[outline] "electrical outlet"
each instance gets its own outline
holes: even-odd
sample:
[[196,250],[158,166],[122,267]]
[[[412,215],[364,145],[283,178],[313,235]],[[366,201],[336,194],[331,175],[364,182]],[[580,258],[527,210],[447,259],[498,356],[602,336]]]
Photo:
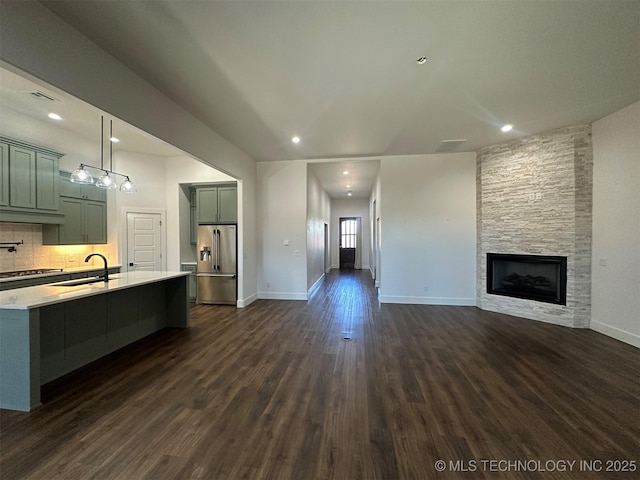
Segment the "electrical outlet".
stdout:
[[271,286],[270,282],[267,282],[266,286],[268,287],[266,288],[271,288]]
[[424,292],[428,292],[429,288],[428,285],[424,284],[426,285],[423,286]]

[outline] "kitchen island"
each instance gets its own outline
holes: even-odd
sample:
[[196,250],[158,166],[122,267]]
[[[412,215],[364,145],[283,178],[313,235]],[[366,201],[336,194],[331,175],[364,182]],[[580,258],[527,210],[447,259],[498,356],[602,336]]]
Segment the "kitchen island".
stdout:
[[188,272],[153,272],[137,271],[112,275],[108,283],[98,282],[75,285],[65,282],[0,291],[0,408],[28,411],[40,405],[40,389],[42,385],[165,327],[187,328],[189,324],[189,312],[187,286]]

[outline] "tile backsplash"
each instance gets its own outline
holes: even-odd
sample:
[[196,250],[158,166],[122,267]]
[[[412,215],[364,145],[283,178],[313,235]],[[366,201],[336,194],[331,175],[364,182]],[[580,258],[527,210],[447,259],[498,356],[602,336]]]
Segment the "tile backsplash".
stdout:
[[21,245],[16,245],[16,252],[10,252],[6,249],[0,249],[0,271],[9,271],[42,268],[56,268],[67,269],[86,266],[102,266],[101,259],[94,257],[88,264],[83,263],[86,256],[91,253],[102,253],[109,258],[109,249],[107,245],[86,245],[52,246],[42,244],[42,224],[13,223],[0,222],[0,242],[25,242]]

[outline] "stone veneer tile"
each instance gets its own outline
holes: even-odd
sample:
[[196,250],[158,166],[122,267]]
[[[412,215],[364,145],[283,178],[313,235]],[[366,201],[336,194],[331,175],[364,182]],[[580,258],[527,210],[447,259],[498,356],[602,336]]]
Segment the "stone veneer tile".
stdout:
[[[551,131],[481,149],[477,156],[477,290],[478,306],[484,309],[572,327],[588,327],[590,322],[592,175],[592,162],[591,125],[579,125]],[[567,256],[567,305],[563,306],[529,300],[486,294],[486,256],[487,252],[498,253],[557,255]]]

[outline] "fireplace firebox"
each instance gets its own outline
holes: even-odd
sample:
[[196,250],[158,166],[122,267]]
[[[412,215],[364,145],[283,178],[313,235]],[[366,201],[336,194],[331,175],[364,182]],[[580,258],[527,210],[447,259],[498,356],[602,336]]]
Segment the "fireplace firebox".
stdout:
[[487,253],[487,293],[501,295],[557,304],[566,305],[567,261],[567,257],[559,256],[524,255]]

